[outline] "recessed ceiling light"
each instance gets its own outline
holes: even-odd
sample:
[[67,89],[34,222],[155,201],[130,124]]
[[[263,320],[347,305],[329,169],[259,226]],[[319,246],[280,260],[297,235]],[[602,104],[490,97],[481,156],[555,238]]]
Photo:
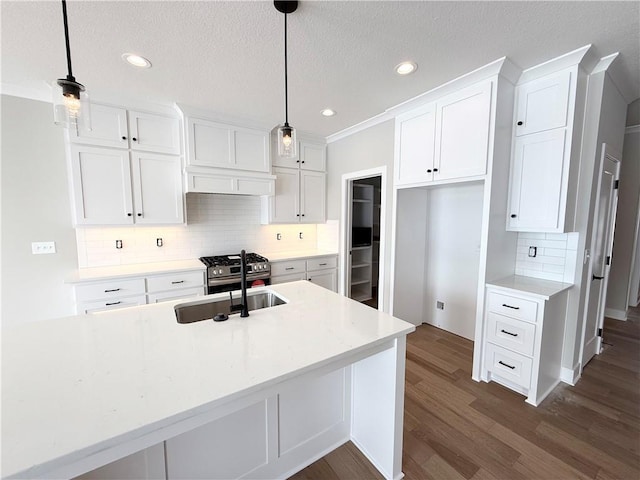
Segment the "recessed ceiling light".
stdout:
[[400,75],[407,75],[412,73],[417,69],[417,65],[416,63],[407,61],[408,62],[403,62],[396,66],[395,69],[396,73]]
[[336,112],[333,110],[328,108],[321,111],[321,115],[322,115],[326,117],[330,117],[336,115]]
[[123,60],[136,67],[143,68],[151,68],[151,62],[147,59],[141,56],[131,53],[124,53],[122,56]]

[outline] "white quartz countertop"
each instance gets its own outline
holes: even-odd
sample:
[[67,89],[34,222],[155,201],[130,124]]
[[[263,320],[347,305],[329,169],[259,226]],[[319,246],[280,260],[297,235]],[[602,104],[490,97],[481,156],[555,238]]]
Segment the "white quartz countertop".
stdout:
[[284,261],[291,260],[295,260],[303,258],[311,258],[316,257],[338,255],[338,252],[323,250],[312,249],[312,250],[289,251],[283,252],[265,252],[259,253],[267,258],[271,262]]
[[244,320],[234,313],[227,322],[202,321],[190,324],[177,324],[173,307],[184,300],[24,324],[2,330],[2,476],[37,476],[128,440],[137,438],[297,375],[412,332],[414,326],[311,283],[303,281],[253,289],[249,293],[269,289],[287,300],[288,304],[254,311]]
[[496,287],[502,290],[509,291],[516,293],[525,293],[547,299],[559,293],[572,287],[574,284],[553,281],[524,276],[515,275],[493,281],[487,282],[488,286]]
[[205,270],[205,265],[198,259],[192,259],[188,260],[184,260],[161,262],[125,265],[98,267],[82,268],[75,271],[65,279],[65,283],[78,283],[117,278],[121,278],[154,274],[158,274],[192,270]]

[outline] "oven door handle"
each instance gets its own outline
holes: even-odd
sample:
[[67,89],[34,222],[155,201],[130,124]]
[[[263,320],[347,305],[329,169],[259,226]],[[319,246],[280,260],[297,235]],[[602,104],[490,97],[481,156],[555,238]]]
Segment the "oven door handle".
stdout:
[[[241,279],[240,277],[226,277],[228,278],[208,279],[208,286],[217,286],[238,283],[240,283]],[[265,272],[258,274],[251,274],[247,275],[247,282],[260,279],[266,279],[270,277],[270,272]]]

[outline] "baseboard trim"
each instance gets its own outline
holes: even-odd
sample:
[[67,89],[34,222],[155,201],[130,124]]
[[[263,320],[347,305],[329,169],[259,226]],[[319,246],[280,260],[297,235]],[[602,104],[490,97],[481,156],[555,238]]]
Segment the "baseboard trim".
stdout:
[[605,316],[616,320],[626,321],[627,319],[627,310],[623,310],[615,309],[605,308]]
[[580,362],[573,366],[573,369],[564,367],[561,368],[560,377],[561,381],[570,385],[575,386],[581,375],[580,370]]

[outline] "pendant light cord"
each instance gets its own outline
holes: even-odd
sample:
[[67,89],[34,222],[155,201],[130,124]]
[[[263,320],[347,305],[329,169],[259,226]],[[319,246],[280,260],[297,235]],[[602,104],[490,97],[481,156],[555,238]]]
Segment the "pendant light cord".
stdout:
[[285,78],[284,76],[285,82],[285,126],[288,126],[288,84],[287,61],[287,15],[285,12],[284,17],[284,52],[285,74]]
[[69,38],[67,17],[66,0],[62,0],[63,19],[64,25],[65,38],[66,46],[67,64],[68,68],[68,79],[72,80],[73,79],[71,59],[70,46]]

